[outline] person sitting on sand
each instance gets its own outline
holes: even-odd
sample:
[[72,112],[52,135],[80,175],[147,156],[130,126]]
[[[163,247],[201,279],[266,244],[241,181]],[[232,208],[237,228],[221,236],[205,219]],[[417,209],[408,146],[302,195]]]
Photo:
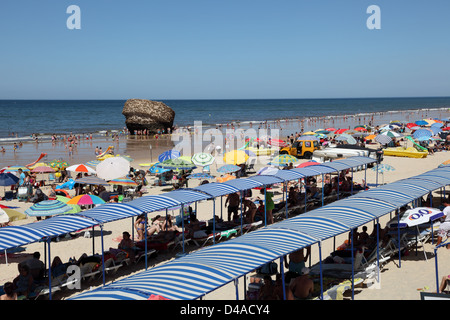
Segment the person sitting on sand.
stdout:
[[439,293],[443,293],[444,291],[450,283],[450,275],[447,275],[442,277],[439,289]]

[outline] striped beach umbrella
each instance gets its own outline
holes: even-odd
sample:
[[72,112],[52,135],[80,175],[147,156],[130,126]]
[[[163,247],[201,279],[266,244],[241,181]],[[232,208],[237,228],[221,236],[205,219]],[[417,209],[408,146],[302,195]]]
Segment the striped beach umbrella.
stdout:
[[93,160],[85,163],[88,165],[94,167],[98,165],[101,161],[99,160]]
[[376,141],[381,144],[384,145],[390,143],[392,140],[392,138],[386,135],[382,135],[380,134],[375,137],[375,141]]
[[67,204],[87,205],[89,205],[104,204],[105,202],[103,199],[98,196],[94,195],[86,194],[82,194],[84,195],[79,195],[72,198],[67,201]]
[[167,160],[174,159],[180,157],[180,152],[176,150],[169,150],[164,152],[158,156],[158,160],[159,162],[163,162]]
[[176,159],[169,159],[159,163],[159,164],[156,165],[158,166],[165,169],[180,170],[190,170],[196,168],[195,164],[194,164],[190,161],[188,161],[185,159],[174,158]]
[[352,135],[347,134],[343,133],[345,134],[341,134],[335,138],[335,140],[340,141],[345,141],[349,144],[353,144],[352,145],[357,143],[356,139],[351,136]]
[[133,180],[128,178],[119,178],[115,179],[108,181],[108,184],[113,185],[130,186],[135,186],[139,185]]
[[58,200],[45,200],[34,204],[34,205],[24,211],[29,216],[49,216],[61,214],[66,213],[72,209],[70,206]]
[[291,155],[287,154],[282,154],[277,156],[270,162],[273,164],[285,164],[297,162],[298,160],[297,158]]
[[12,172],[16,172],[20,169],[22,169],[23,172],[28,172],[31,170],[26,167],[22,166],[9,166],[2,168],[0,171],[0,173]]
[[186,177],[189,179],[193,179],[195,178],[202,179],[212,179],[216,177],[210,175],[206,173],[195,173],[193,174],[192,174]]
[[387,130],[380,133],[380,135],[384,135],[388,136],[392,138],[399,138],[403,136],[401,134],[391,130]]
[[78,183],[82,184],[95,185],[104,185],[104,186],[108,185],[107,181],[96,176],[87,176],[74,180],[73,184]]

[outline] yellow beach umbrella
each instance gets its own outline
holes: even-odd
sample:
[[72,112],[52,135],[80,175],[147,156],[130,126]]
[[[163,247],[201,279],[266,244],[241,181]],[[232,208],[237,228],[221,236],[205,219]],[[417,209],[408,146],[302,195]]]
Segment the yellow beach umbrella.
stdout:
[[230,164],[237,165],[245,163],[249,157],[245,151],[241,150],[234,150],[225,154],[223,159],[225,163]]
[[316,133],[312,131],[308,131],[308,132],[303,133],[303,135],[316,135]]
[[370,135],[369,135],[364,138],[367,140],[372,140],[377,136],[374,134]]
[[221,177],[217,177],[216,180],[217,182],[221,183],[231,180],[236,179],[236,176],[235,176],[228,174],[224,175],[226,176]]

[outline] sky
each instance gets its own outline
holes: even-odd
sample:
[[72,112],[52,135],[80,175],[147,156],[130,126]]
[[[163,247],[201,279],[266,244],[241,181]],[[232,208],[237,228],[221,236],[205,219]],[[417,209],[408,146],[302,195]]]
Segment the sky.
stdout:
[[[387,97],[450,96],[450,18],[450,0],[421,1],[415,0],[315,0],[131,0],[127,1],[105,0],[1,0],[0,5],[0,99],[240,99]],[[80,7],[80,29],[68,29],[67,20],[72,21],[72,12],[65,12],[71,4]],[[374,17],[366,11],[370,5],[378,5],[380,29],[369,29],[366,21]]]

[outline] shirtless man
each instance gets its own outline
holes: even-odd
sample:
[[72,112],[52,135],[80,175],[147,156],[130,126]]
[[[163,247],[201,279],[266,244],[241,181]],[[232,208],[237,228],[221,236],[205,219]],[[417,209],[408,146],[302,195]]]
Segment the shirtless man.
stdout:
[[243,203],[244,211],[243,215],[244,215],[247,221],[247,223],[253,223],[254,221],[254,219],[257,209],[256,205],[251,200],[247,199],[246,199],[241,203]]
[[238,217],[238,213],[240,198],[239,192],[237,192],[235,193],[229,194],[225,202],[225,206],[227,206],[228,203],[228,221],[231,221],[231,216],[233,213],[233,220]]
[[290,269],[288,270],[294,272],[301,274],[302,270],[305,266],[305,262],[307,261],[309,256],[311,252],[311,248],[309,245],[306,249],[306,257],[304,254],[303,248],[293,252],[289,255],[289,265],[286,258],[286,256],[284,257],[285,267]]
[[290,288],[296,300],[301,300],[311,298],[312,294],[314,290],[314,284],[312,280],[308,278],[309,269],[307,268],[303,268],[302,273],[301,275],[291,280],[290,284]]

